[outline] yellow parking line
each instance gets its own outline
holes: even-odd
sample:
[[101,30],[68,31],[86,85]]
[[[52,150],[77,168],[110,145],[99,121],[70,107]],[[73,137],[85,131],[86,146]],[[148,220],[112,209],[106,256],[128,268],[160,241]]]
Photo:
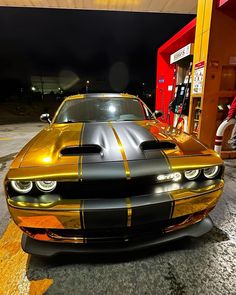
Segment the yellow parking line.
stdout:
[[39,295],[44,294],[53,283],[52,279],[33,280],[31,281],[28,279],[27,274],[30,263],[31,256],[25,253],[21,248],[21,232],[15,224],[11,221],[8,226],[5,232],[0,240],[0,269],[2,270],[0,278],[0,294],[9,295]]
[[9,140],[13,140],[13,138],[0,138],[0,140],[4,141]]

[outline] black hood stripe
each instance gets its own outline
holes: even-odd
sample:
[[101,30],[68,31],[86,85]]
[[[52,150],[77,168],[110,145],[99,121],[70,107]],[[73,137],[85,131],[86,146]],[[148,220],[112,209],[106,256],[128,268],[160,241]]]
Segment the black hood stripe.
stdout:
[[131,179],[131,177],[129,165],[127,160],[126,153],[125,153],[123,145],[118,135],[111,122],[109,122],[109,126],[110,126],[116,138],[120,151],[121,154],[123,159],[124,166],[126,177],[127,179]]
[[[169,162],[166,156],[162,150],[151,150],[141,151],[140,145],[145,141],[151,141],[156,140],[152,133],[147,129],[136,122],[125,122],[121,123],[113,123],[113,127],[116,131],[123,145],[125,153],[127,156],[128,161],[132,177],[136,177],[147,176],[152,170],[157,174],[170,173],[171,169]],[[143,163],[140,165],[141,161]]]
[[146,129],[135,122],[115,122],[111,124],[113,125],[113,127],[116,131],[124,148],[125,153],[129,161],[134,160],[138,160],[145,159],[145,155],[141,149],[140,148],[141,143],[145,141],[151,141],[155,140],[155,139],[151,133]]
[[83,125],[80,138],[80,145],[96,145],[102,148],[100,153],[85,154],[79,158],[79,179],[91,180],[94,179],[129,179],[135,177],[143,177],[163,173],[167,173],[171,172],[171,167],[168,160],[163,151],[158,149],[142,150],[140,147],[143,142],[156,140],[152,133],[146,126],[142,126],[137,122],[97,122],[95,123],[87,123]]
[[84,179],[88,180],[101,179],[122,179],[130,177],[129,170],[126,163],[127,173],[126,175],[123,163],[124,162],[117,139],[113,130],[107,123],[86,123],[83,132],[83,137],[81,141],[83,145],[88,145],[93,144],[100,146],[103,152],[89,155],[84,155],[79,164],[79,170]]

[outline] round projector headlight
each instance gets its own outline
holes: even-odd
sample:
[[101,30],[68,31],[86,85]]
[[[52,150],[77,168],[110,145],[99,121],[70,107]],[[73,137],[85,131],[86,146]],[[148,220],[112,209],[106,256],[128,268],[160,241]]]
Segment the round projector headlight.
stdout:
[[220,170],[219,166],[213,166],[215,167],[205,168],[203,171],[204,176],[209,179],[211,179],[215,178],[218,174]]
[[14,190],[20,193],[25,193],[25,194],[31,191],[32,187],[33,187],[33,183],[30,181],[11,181],[11,185]]
[[198,169],[194,170],[190,170],[186,171],[185,172],[184,174],[185,176],[188,180],[195,180],[199,176],[201,171]]
[[49,192],[53,191],[56,187],[57,183],[56,181],[36,181],[36,186],[40,191],[45,192]]

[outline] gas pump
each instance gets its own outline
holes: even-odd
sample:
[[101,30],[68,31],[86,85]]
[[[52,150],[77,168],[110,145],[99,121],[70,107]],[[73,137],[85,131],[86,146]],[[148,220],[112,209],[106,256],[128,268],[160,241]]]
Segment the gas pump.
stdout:
[[[171,102],[169,106],[169,110],[170,110],[175,114],[174,117],[174,123],[173,125],[177,128],[182,127],[179,129],[183,129],[183,131],[187,131],[187,124],[189,109],[190,98],[191,88],[191,79],[192,65],[192,61],[191,63],[190,61],[189,66],[184,79],[181,82],[176,85],[174,93],[174,98]],[[180,78],[179,77],[179,82],[180,82]]]

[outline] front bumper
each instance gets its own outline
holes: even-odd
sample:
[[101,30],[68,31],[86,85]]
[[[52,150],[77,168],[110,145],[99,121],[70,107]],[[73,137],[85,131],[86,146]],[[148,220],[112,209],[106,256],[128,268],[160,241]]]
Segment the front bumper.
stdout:
[[15,222],[27,235],[36,240],[58,243],[63,243],[79,244],[82,248],[85,244],[97,247],[100,245],[116,243],[116,245],[122,244],[126,245],[127,241],[139,244],[140,237],[147,241],[149,241],[156,236],[155,240],[165,240],[166,235],[172,232],[183,229],[198,223],[206,217],[210,210],[214,208],[223,190],[224,180],[215,180],[199,184],[167,192],[158,191],[152,194],[124,198],[100,199],[60,199],[56,195],[49,198],[45,195],[37,203],[32,197],[32,202],[26,202],[24,196],[15,198],[7,198],[8,202],[9,210]]
[[128,241],[124,243],[114,243],[94,245],[88,244],[79,245],[75,244],[67,243],[52,243],[43,241],[39,241],[31,238],[25,234],[23,234],[21,244],[24,251],[31,254],[45,256],[49,257],[54,256],[59,254],[74,253],[117,253],[126,252],[145,249],[146,248],[164,244],[169,242],[187,237],[191,237],[195,238],[199,237],[208,232],[213,228],[213,224],[210,218],[206,217],[205,219],[188,227],[181,229],[177,231],[168,233],[163,236],[158,236],[153,235],[152,237],[140,237],[140,239],[136,241]]

